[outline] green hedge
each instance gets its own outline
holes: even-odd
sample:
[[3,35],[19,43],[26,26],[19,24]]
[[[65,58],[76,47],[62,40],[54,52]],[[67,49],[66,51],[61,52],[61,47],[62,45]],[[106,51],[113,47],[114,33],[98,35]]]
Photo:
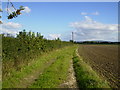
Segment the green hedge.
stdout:
[[23,65],[28,65],[31,60],[33,60],[39,56],[43,53],[45,53],[51,51],[55,49],[61,48],[65,46],[72,45],[72,43],[68,42],[61,41],[59,38],[55,40],[48,40],[43,37],[40,33],[36,33],[36,34],[33,32],[27,32],[24,30],[18,33],[16,37],[13,37],[9,35],[6,36],[2,34],[2,50],[3,66],[3,76],[7,75],[8,73],[9,75],[9,71],[11,68],[15,68],[16,70],[20,70]]

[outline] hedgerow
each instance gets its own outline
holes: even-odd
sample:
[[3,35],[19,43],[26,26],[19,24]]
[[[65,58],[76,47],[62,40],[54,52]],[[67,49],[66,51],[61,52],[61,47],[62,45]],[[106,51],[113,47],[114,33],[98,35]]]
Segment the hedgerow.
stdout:
[[10,74],[10,69],[11,69],[15,68],[14,69],[19,71],[23,65],[29,65],[30,62],[39,56],[43,53],[45,53],[56,49],[61,48],[65,46],[72,45],[72,43],[63,41],[62,42],[59,38],[54,40],[48,40],[44,38],[41,34],[37,32],[36,34],[33,32],[27,32],[24,30],[18,33],[16,37],[2,35],[2,52],[3,68],[2,66],[3,70],[3,77],[5,77]]

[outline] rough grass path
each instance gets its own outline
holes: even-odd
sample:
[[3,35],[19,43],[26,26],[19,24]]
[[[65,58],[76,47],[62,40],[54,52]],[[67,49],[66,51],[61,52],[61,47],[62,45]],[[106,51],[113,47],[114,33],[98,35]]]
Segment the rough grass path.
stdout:
[[[29,88],[63,88],[61,87],[65,85],[66,84],[62,85],[62,84],[66,82],[67,86],[66,88],[69,88],[76,87],[75,84],[76,83],[75,79],[73,75],[73,70],[70,70],[74,68],[71,68],[71,66],[72,62],[71,61],[73,56],[74,50],[77,48],[75,47],[71,47],[67,48],[63,48],[65,49],[61,51],[57,56],[56,61],[47,68],[44,71],[39,77]],[[69,78],[69,82],[68,80]]]
[[25,77],[21,80],[19,86],[18,84],[17,88],[26,88],[30,86],[30,85],[36,81],[40,74],[42,74],[45,69],[49,67],[52,63],[55,63],[53,62],[57,59],[55,59],[51,60],[51,61],[46,63],[44,67],[41,69],[36,70],[32,72],[33,73]]
[[70,66],[68,72],[67,80],[65,81],[63,82],[65,83],[60,84],[60,86],[58,87],[63,88],[78,88],[76,79],[74,70],[73,65],[73,60],[70,61]]

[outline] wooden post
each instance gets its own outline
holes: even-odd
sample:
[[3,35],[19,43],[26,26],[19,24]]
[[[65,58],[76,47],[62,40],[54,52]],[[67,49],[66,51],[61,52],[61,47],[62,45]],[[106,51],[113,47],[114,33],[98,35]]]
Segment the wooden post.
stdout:
[[74,33],[72,31],[72,41],[74,41]]

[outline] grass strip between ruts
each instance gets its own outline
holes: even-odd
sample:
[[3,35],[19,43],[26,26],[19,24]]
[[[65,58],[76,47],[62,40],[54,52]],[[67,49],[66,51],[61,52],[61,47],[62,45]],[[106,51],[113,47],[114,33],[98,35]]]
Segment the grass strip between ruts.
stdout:
[[66,80],[68,74],[68,70],[70,65],[70,60],[72,60],[73,53],[76,48],[76,46],[74,47],[66,48],[63,50],[61,51],[63,52],[59,52],[59,55],[57,57],[55,62],[41,74],[35,83],[34,83],[28,88],[55,88],[59,87],[59,86],[62,82]]

